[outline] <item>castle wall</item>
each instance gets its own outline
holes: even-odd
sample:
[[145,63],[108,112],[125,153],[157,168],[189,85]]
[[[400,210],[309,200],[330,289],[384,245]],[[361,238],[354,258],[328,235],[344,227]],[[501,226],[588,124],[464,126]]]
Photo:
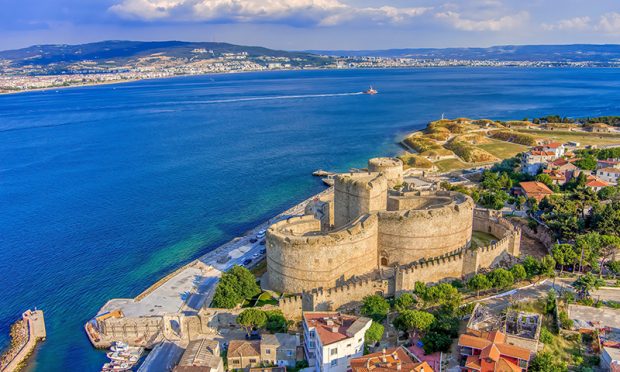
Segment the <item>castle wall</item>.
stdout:
[[375,214],[363,216],[342,228],[325,234],[320,233],[321,229],[321,223],[311,216],[295,217],[272,225],[267,232],[267,264],[270,288],[278,292],[297,293],[315,288],[324,287],[329,288],[345,281],[356,275],[362,275],[372,271],[377,267],[377,218]]
[[[476,208],[474,211],[473,230],[491,234],[496,237],[501,241],[501,249],[505,249],[510,254],[514,256],[520,256],[521,229],[516,227],[507,220],[500,216],[502,212],[488,209]],[[504,242],[504,237],[508,238]]]
[[379,248],[380,263],[385,266],[404,265],[417,261],[423,258],[436,257],[468,246],[471,239],[474,202],[469,197],[459,194],[444,192],[439,192],[426,196],[413,195],[393,196],[388,197],[388,207],[393,210],[378,213],[379,221]]
[[334,227],[339,228],[348,224],[360,216],[367,213],[386,209],[388,183],[386,178],[382,175],[377,173],[351,173],[339,175],[334,178],[335,182],[334,187]]
[[406,291],[412,291],[415,287],[415,283],[419,281],[425,283],[436,283],[444,281],[450,281],[456,279],[461,279],[463,275],[464,262],[468,251],[457,251],[446,255],[423,262],[402,267],[397,270],[395,276],[395,288],[397,294]]
[[304,305],[303,311],[334,311],[346,307],[352,308],[360,305],[365,296],[377,294],[388,297],[394,294],[390,290],[389,280],[362,280],[356,282],[328,289],[316,289],[309,293],[303,293],[308,299]]
[[392,188],[397,185],[401,185],[403,182],[403,164],[401,160],[397,158],[392,158],[383,157],[379,158],[373,158],[368,161],[368,171],[371,172],[382,173],[387,179],[389,188]]

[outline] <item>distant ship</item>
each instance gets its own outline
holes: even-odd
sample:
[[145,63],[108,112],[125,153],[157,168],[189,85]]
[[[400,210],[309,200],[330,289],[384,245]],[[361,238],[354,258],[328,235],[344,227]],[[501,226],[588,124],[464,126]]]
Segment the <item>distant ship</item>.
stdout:
[[374,95],[378,93],[377,89],[376,91],[371,85],[368,90],[363,91],[364,94]]

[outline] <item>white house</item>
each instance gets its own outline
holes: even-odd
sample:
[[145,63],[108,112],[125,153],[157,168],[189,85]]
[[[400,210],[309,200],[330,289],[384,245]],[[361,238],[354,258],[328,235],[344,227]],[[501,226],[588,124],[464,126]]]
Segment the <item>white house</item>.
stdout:
[[597,177],[602,180],[608,183],[615,184],[617,184],[620,177],[620,169],[618,168],[612,168],[608,167],[610,168],[603,168],[597,169],[596,174]]
[[305,341],[304,348],[310,366],[314,366],[314,370],[322,372],[346,372],[350,367],[350,360],[363,355],[365,333],[371,325],[371,319],[363,317],[341,314],[337,312],[304,312],[303,316],[304,336]]

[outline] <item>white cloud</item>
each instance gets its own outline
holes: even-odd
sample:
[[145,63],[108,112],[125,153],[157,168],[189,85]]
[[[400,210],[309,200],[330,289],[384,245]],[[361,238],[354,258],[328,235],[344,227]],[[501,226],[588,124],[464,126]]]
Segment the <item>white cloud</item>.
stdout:
[[121,0],[118,4],[111,6],[110,11],[124,18],[148,21],[166,20],[173,21],[230,22],[248,22],[303,24],[330,26],[353,21],[370,21],[374,23],[402,23],[427,12],[431,8],[423,7],[398,8],[389,6],[375,7],[357,7],[346,4],[338,0]]
[[497,18],[493,18],[480,20],[471,19],[463,17],[460,13],[452,11],[447,11],[435,14],[436,17],[445,21],[451,25],[456,29],[466,31],[499,31],[513,29],[523,25],[529,18],[529,13],[523,11],[512,15],[508,15]]
[[542,28],[549,31],[562,30],[586,30],[590,28],[591,17],[586,16],[581,17],[576,17],[568,19],[561,20],[557,22],[553,23],[543,23]]
[[620,13],[614,12],[610,12],[601,16],[600,20],[596,28],[598,30],[602,31],[606,33],[615,34],[620,34]]

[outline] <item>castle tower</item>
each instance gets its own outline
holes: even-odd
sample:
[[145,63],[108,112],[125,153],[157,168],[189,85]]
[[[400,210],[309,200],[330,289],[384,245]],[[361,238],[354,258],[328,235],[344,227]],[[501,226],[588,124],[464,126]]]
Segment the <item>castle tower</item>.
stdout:
[[386,209],[387,203],[387,196],[388,182],[386,177],[381,174],[375,173],[348,173],[335,176],[334,195],[334,224],[335,228],[339,228],[351,222],[362,215],[368,213]]
[[368,171],[371,172],[383,173],[383,174],[387,179],[389,189],[390,188],[403,183],[403,164],[401,160],[397,158],[383,157],[373,158],[368,161]]

